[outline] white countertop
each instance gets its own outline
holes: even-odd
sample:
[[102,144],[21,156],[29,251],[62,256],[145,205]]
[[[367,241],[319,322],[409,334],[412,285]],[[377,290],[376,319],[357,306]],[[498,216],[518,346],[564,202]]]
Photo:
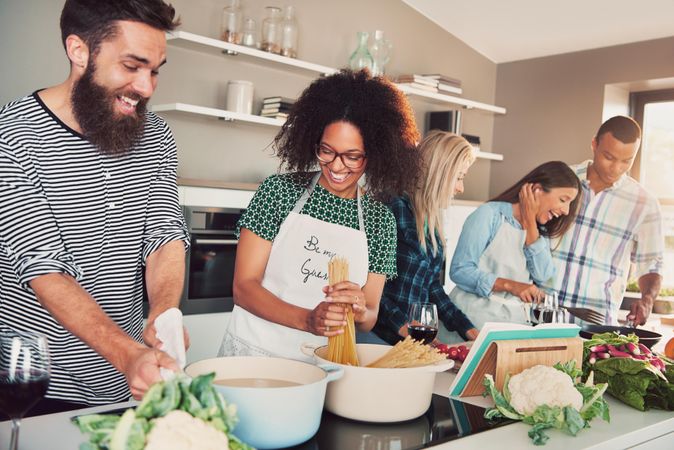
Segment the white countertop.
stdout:
[[[591,428],[582,430],[574,437],[555,429],[545,430],[550,438],[543,447],[534,446],[527,434],[531,426],[521,423],[516,423],[447,442],[433,447],[438,450],[445,449],[489,450],[497,448],[501,450],[535,448],[550,450],[591,449],[596,450],[613,450],[629,448],[652,441],[657,443],[657,439],[663,437],[668,442],[668,446],[646,446],[642,448],[654,448],[670,449],[674,448],[674,411],[651,410],[642,412],[625,405],[606,393],[605,398],[609,404],[611,423],[596,418],[591,423]],[[446,395],[454,375],[449,373],[443,373],[436,376],[435,394]]]
[[[643,448],[674,448],[674,412],[655,410],[641,412],[631,408],[607,396],[610,407],[611,424],[595,419],[591,424],[593,428],[582,430],[575,438],[556,430],[547,430],[550,438],[544,448],[548,450],[590,449],[599,450],[612,450],[632,447],[645,443]],[[21,450],[70,450],[77,449],[80,443],[84,442],[84,437],[70,421],[71,416],[109,410],[118,407],[133,407],[133,402],[123,403],[24,419],[21,426],[20,445]],[[501,450],[511,449],[536,448],[528,437],[529,426],[520,423],[516,423],[437,445],[433,449],[492,449],[497,447]],[[445,396],[455,374],[445,372],[437,376],[434,390],[436,394]],[[1,422],[0,427],[0,443],[8,443],[10,435],[10,422]]]

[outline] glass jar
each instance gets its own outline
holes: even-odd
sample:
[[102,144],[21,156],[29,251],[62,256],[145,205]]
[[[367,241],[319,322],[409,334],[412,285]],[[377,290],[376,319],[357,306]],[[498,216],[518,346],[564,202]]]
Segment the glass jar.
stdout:
[[265,8],[266,12],[266,16],[262,23],[262,36],[260,49],[269,52],[279,54],[281,49],[280,46],[281,9],[278,7],[269,6]]
[[385,72],[385,66],[389,61],[392,50],[392,46],[390,42],[384,38],[384,33],[381,29],[374,32],[374,40],[369,50],[373,59],[372,74],[374,76],[383,76]]
[[221,39],[224,41],[237,44],[241,44],[242,32],[242,12],[240,6],[240,0],[229,0],[229,5],[223,8],[222,14],[221,33]]
[[298,34],[298,28],[294,13],[294,6],[287,6],[285,9],[284,19],[281,23],[281,55],[293,58],[297,58]]
[[244,21],[242,35],[241,44],[250,47],[257,48],[258,44],[258,40],[256,23],[254,19],[250,18],[246,18]]
[[366,32],[357,32],[358,42],[358,47],[352,54],[349,61],[349,65],[352,70],[357,71],[366,68],[372,71],[373,59],[368,49],[368,42],[369,34]]

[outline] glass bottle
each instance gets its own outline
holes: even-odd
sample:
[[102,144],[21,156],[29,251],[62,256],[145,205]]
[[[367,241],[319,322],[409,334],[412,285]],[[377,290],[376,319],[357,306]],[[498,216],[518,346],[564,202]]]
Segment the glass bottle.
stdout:
[[279,7],[267,6],[266,8],[266,16],[262,23],[262,29],[261,50],[273,53],[279,54],[281,49],[280,44],[281,9]]
[[254,19],[250,18],[245,18],[244,22],[242,34],[241,44],[245,46],[256,48],[258,45],[258,40],[256,23]]
[[368,49],[368,42],[369,34],[366,32],[357,32],[358,40],[358,46],[349,59],[349,65],[351,69],[357,71],[366,68],[372,71],[373,59]]
[[384,33],[381,29],[374,32],[374,41],[370,49],[370,53],[373,59],[372,74],[374,76],[383,76],[385,72],[385,65],[389,62],[392,49],[392,44],[384,38]]
[[298,36],[298,29],[297,22],[294,16],[295,11],[293,6],[286,6],[285,11],[284,18],[281,24],[281,55],[293,58],[297,58]]
[[229,0],[229,5],[223,8],[222,14],[221,35],[221,39],[227,42],[238,44],[241,44],[242,30],[242,12],[240,6],[240,0]]

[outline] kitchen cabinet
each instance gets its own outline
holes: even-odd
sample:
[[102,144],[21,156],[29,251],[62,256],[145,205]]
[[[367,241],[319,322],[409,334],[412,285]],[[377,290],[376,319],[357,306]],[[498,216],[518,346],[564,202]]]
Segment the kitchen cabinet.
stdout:
[[[317,76],[334,74],[338,69],[297,59],[290,58],[259,50],[184,31],[177,31],[167,34],[168,45],[212,55],[224,55],[229,58],[239,58],[243,61],[270,67],[280,68],[284,71],[291,74],[313,74]],[[152,111],[159,113],[175,113],[190,114],[217,118],[229,122],[238,121],[258,125],[280,127],[285,122],[281,119],[274,119],[251,114],[243,114],[221,109],[177,102],[152,105]],[[505,108],[445,94],[427,92],[407,86],[398,85],[399,89],[409,96],[429,102],[462,107],[471,110],[479,110],[487,113],[498,114],[506,114]],[[503,160],[503,155],[495,153],[478,151],[477,158],[492,160]]]

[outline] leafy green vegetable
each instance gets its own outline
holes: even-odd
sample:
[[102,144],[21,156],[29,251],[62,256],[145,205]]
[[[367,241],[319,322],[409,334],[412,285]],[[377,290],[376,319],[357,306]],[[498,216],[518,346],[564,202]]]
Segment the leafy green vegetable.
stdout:
[[[485,418],[492,419],[492,418],[501,416],[515,420],[523,420],[523,416],[518,413],[510,404],[508,400],[496,389],[493,378],[491,374],[486,374],[483,382],[487,390],[484,395],[490,395],[494,401],[496,411],[492,411],[490,415],[488,410],[485,414]],[[489,414],[488,418],[487,414]]]
[[608,344],[616,346],[632,343],[638,343],[638,337],[633,334],[625,336],[614,333],[594,334],[592,339],[584,342],[584,353],[583,380],[589,376],[590,371],[594,372],[595,381],[608,384],[607,392],[619,400],[634,408],[642,411],[652,408],[674,411],[674,361],[663,356],[659,356],[665,366],[665,372],[661,371],[646,360],[642,360],[624,357],[614,357],[598,360],[593,364],[589,363],[590,350],[593,346]]
[[[510,395],[508,391],[509,374],[504,383],[503,393],[499,392],[494,383],[493,377],[487,373],[483,381],[486,388],[485,396],[490,395],[494,401],[495,407],[486,410],[484,417],[488,419],[503,417],[521,421],[532,426],[528,434],[535,445],[544,445],[549,438],[544,431],[553,427],[574,436],[581,430],[589,427],[589,422],[595,417],[599,417],[608,422],[610,418],[608,405],[602,397],[608,386],[604,384],[593,385],[589,386],[581,383],[576,383],[575,387],[581,394],[583,398],[583,405],[579,411],[570,406],[561,407],[559,406],[539,405],[531,415],[521,415],[510,404]],[[564,364],[557,363],[554,367],[570,376],[574,380],[581,375],[581,371],[576,366],[575,360]]]
[[135,413],[132,409],[128,409],[122,416],[113,432],[109,447],[112,450],[141,450],[145,447],[146,429],[147,422],[144,418],[136,419]]
[[230,450],[253,450],[250,446],[243,443],[231,433],[237,422],[235,405],[227,404],[222,396],[213,386],[214,373],[191,378],[180,374],[170,380],[154,384],[146,393],[143,399],[135,409],[128,409],[122,416],[98,414],[77,417],[72,420],[79,428],[81,432],[89,435],[89,442],[80,445],[80,450],[142,450],[145,446],[146,438],[152,427],[155,420],[177,409],[182,410],[206,422],[228,436]]
[[584,420],[589,421],[595,417],[601,417],[605,422],[610,422],[610,417],[608,404],[606,402],[603,398],[603,393],[607,390],[608,386],[605,382],[597,386],[589,386],[579,383],[575,387],[583,395],[583,405],[579,412],[581,416]]

